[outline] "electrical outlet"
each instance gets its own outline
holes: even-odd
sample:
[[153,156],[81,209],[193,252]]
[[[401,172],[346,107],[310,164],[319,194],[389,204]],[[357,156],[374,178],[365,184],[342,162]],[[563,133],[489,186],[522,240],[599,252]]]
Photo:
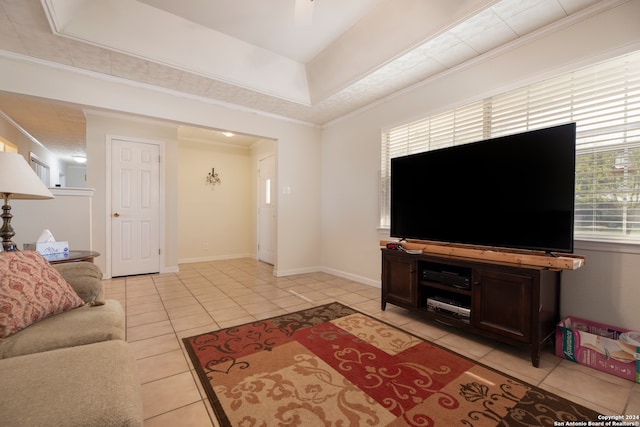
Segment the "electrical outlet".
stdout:
[[203,250],[208,250],[209,248],[209,247],[208,243],[203,243]]

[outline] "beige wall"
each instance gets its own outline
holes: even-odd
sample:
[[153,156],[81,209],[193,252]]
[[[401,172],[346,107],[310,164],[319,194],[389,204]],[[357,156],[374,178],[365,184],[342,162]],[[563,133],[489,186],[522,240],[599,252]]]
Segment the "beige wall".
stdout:
[[[178,152],[178,242],[179,262],[191,262],[250,256],[255,255],[251,241],[251,218],[253,217],[251,209],[251,154],[249,149],[214,143],[208,143],[180,140]],[[221,180],[220,184],[212,185],[205,183],[205,178],[213,167]]]

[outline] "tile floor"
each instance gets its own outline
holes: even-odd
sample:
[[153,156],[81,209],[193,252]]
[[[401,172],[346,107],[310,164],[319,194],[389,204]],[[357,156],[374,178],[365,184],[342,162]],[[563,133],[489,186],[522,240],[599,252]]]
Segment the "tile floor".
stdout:
[[106,297],[119,300],[127,310],[127,339],[136,354],[143,397],[145,427],[172,426],[218,426],[213,413],[180,339],[209,331],[262,319],[334,301],[338,301],[530,383],[606,414],[640,414],[640,385],[555,357],[551,345],[546,349],[538,369],[531,366],[528,353],[452,329],[446,329],[422,320],[415,314],[392,305],[383,312],[380,308],[380,289],[324,273],[312,273],[279,278],[272,276],[272,266],[251,259],[237,259],[180,265],[180,273],[128,277],[105,281]]

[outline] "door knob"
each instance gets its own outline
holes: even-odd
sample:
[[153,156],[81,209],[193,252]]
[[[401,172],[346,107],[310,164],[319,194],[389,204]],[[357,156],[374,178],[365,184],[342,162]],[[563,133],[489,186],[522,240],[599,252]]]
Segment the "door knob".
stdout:
[[117,212],[112,215],[117,218],[118,217],[121,215]]

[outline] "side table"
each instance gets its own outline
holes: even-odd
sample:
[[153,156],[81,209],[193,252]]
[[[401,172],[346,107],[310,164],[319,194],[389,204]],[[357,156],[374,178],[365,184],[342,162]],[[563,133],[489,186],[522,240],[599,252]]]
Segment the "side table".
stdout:
[[71,262],[78,262],[82,261],[89,262],[93,262],[94,258],[100,255],[100,253],[94,251],[80,250],[72,250],[67,253],[61,253],[55,254],[43,255],[44,258],[52,264],[66,263]]

